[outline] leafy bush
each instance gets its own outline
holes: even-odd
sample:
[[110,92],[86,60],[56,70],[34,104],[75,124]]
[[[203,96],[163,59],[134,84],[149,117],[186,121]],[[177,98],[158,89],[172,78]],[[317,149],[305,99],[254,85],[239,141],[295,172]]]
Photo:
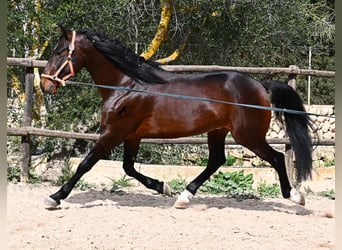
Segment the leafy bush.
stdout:
[[260,183],[257,188],[257,193],[262,197],[267,198],[265,197],[270,197],[274,198],[279,197],[280,193],[280,188],[278,184],[267,184],[266,181],[264,181]]
[[123,194],[123,192],[121,190],[122,187],[128,187],[133,185],[129,182],[133,179],[131,178],[127,178],[127,176],[125,173],[121,178],[116,180],[117,179],[111,179],[112,181],[112,186],[110,190],[110,192],[118,194]]
[[229,155],[226,157],[226,161],[224,165],[229,166],[234,166],[237,160],[234,156]]
[[328,190],[320,192],[317,194],[320,196],[326,197],[330,199],[335,200],[335,192],[332,188],[331,190]]
[[[63,185],[68,181],[69,181],[72,176],[74,175],[74,171],[71,168],[70,160],[66,159],[62,168],[62,175],[58,177],[58,178],[55,184],[59,186]],[[92,187],[93,185],[90,184],[81,179],[76,183],[75,188],[78,188],[82,190],[88,189]]]
[[252,190],[253,178],[253,174],[247,174],[245,177],[244,173],[244,169],[240,171],[234,172],[223,172],[219,171],[218,173],[213,175],[208,181],[204,183],[200,190],[203,192],[214,193],[214,194],[225,193],[229,192],[233,190]]
[[[21,170],[19,166],[14,166],[12,167],[7,167],[7,181],[14,183],[16,183],[20,182],[20,178]],[[40,177],[36,175],[36,173],[31,169],[33,168],[29,168],[29,176],[28,183],[35,184],[33,183],[38,183],[41,181]]]
[[7,181],[14,183],[16,183],[20,182],[20,168],[18,167],[8,167],[7,170]]
[[[230,197],[237,199],[239,201],[247,199],[256,199],[270,197],[274,198],[279,197],[280,193],[280,188],[278,184],[268,184],[264,181],[258,185],[257,190],[253,190],[253,174],[249,174],[245,175],[243,170],[235,172],[222,172],[220,171],[212,176],[212,177],[201,186],[199,190],[204,193],[217,194],[226,194]],[[179,193],[184,190],[187,184],[186,180],[181,178],[171,180],[168,184],[175,193]]]
[[182,192],[185,188],[187,184],[186,180],[180,177],[176,179],[173,179],[167,183],[172,191],[173,194],[178,194]]

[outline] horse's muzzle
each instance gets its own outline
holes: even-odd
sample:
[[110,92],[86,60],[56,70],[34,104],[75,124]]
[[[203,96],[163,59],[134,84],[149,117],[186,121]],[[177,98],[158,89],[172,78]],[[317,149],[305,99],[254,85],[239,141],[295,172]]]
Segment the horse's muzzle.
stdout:
[[43,93],[48,93],[46,94],[55,95],[57,92],[57,88],[53,81],[52,81],[49,79],[43,77],[41,78],[41,82],[40,86]]

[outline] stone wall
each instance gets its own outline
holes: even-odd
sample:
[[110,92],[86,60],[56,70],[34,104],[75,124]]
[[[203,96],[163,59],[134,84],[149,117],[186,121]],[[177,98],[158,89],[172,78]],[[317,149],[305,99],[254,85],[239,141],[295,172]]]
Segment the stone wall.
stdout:
[[[312,119],[315,131],[311,134],[313,138],[326,139],[335,139],[335,118],[331,118],[322,116],[315,116],[313,115],[309,117]],[[311,105],[309,106],[305,106],[307,112],[320,115],[330,115],[334,113],[334,105]],[[285,138],[285,132],[282,128],[282,125],[280,124],[272,118],[271,125],[267,137],[274,138]]]

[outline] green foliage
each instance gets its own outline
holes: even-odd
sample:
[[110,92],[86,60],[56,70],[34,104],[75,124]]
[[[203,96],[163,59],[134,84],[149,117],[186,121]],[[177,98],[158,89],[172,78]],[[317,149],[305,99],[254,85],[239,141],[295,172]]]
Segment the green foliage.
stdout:
[[[335,21],[334,2],[330,1],[288,0],[243,1],[199,0],[174,1],[173,18],[169,30],[169,37],[163,44],[155,58],[160,58],[168,55],[178,48],[190,33],[186,48],[176,63],[181,64],[218,64],[236,66],[264,66],[285,67],[294,64],[302,68],[308,68],[308,48],[312,47],[312,69],[334,70],[335,40]],[[43,7],[42,11],[38,14],[35,8],[34,1],[8,1],[8,33],[7,42],[8,56],[25,57],[26,49],[32,45],[31,25],[24,26],[34,17],[40,24],[40,44],[47,40],[50,44],[42,59],[47,59],[51,53],[60,35],[58,29],[54,28],[57,23],[61,23],[73,29],[90,29],[105,33],[117,38],[140,54],[146,48],[153,37],[160,18],[161,6],[160,1],[156,0],[148,1],[113,1],[109,0],[73,1],[54,1],[40,0]],[[334,79],[320,78],[312,78],[313,102],[317,97],[319,103],[330,104],[334,98]],[[305,80],[298,85],[303,97],[305,97]]]
[[331,189],[331,190],[322,191],[317,194],[320,196],[326,197],[332,200],[335,200],[335,190]]
[[[60,175],[57,179],[56,183],[54,183],[58,186],[61,186],[65,184],[66,182],[70,180],[70,179],[74,174],[75,173],[72,169],[70,162],[68,159],[64,159],[64,164],[62,168],[62,175]],[[93,187],[94,185],[88,183],[82,179],[81,179],[76,183],[75,188],[78,188],[82,190],[85,190]]]
[[19,167],[8,167],[7,170],[7,181],[14,183],[16,183],[20,182],[20,175],[21,171]]
[[129,187],[133,185],[129,182],[133,179],[131,178],[127,178],[127,176],[126,174],[121,177],[122,178],[115,180],[117,179],[112,179],[112,186],[110,190],[112,192],[120,193],[121,188],[125,187]]
[[222,172],[220,171],[214,175],[200,187],[200,191],[207,193],[217,194],[224,193],[230,196],[239,200],[250,198],[256,198],[256,195],[254,194],[252,186],[253,182],[253,174],[249,174],[245,175],[243,170],[235,172]]
[[33,171],[31,167],[29,170],[29,176],[28,183],[33,184],[39,183],[41,182],[41,178],[34,172],[34,169]]
[[[16,183],[20,182],[20,177],[21,171],[20,167],[16,166],[12,166],[14,167],[8,167],[7,170],[7,181],[14,183]],[[31,184],[40,183],[41,181],[40,177],[36,175],[36,173],[31,169],[33,168],[29,168],[29,178],[27,182]]]
[[238,201],[240,201],[250,199],[260,199],[260,198],[253,190],[235,189],[237,190],[232,190],[229,192],[228,193],[229,196],[236,199]]
[[[278,184],[268,184],[264,181],[258,184],[257,190],[253,190],[253,174],[249,174],[245,175],[243,170],[235,172],[222,172],[220,171],[212,176],[212,177],[201,186],[199,190],[204,193],[217,194],[226,194],[230,197],[237,199],[239,201],[247,199],[274,198],[279,197],[280,193],[280,188]],[[186,180],[181,178],[171,180],[168,184],[173,191],[173,192],[177,194],[181,193],[185,188],[187,184]],[[324,196],[328,196],[330,193],[326,192]]]
[[173,179],[167,183],[172,191],[173,194],[180,194],[185,188],[187,184],[186,180],[180,177],[176,179]]
[[[201,29],[195,29],[187,45],[187,50],[177,63],[182,64],[218,64],[236,66],[253,66],[286,67],[290,65],[297,65],[301,68],[308,68],[308,56],[309,46],[312,50],[312,60],[311,65],[312,69],[329,70],[335,70],[334,56],[335,52],[335,24],[334,3],[318,1],[300,1],[296,0],[282,1],[265,0],[267,1],[230,1],[223,5],[221,1],[211,1],[207,4],[199,0],[196,5],[198,10],[194,15],[198,18],[193,21],[193,26],[198,25]],[[334,79],[311,77],[312,104],[334,104]],[[307,78],[302,77],[297,83],[298,91],[304,100],[307,96]],[[287,76],[277,75],[278,80],[287,81]],[[256,78],[266,78],[275,76],[263,76],[257,75]]]
[[226,157],[226,161],[224,165],[227,166],[234,166],[237,161],[237,159],[233,156],[229,155]]
[[196,164],[194,165],[201,166],[207,166],[208,164],[208,155],[207,157],[203,157],[199,156],[196,160]]
[[324,160],[324,167],[331,167],[336,165],[334,160]]
[[280,188],[278,184],[267,184],[266,181],[262,181],[264,182],[259,183],[257,188],[257,192],[260,196],[264,198],[269,197],[275,198],[279,197],[280,193]]
[[[225,194],[239,201],[247,199],[257,199],[259,198],[255,193],[252,188],[253,180],[253,175],[251,174],[244,175],[244,171],[234,172],[226,172],[224,173],[220,171],[218,173],[213,175],[210,180],[206,181],[200,188],[199,190],[204,193],[217,194]],[[185,188],[187,184],[186,180],[180,177],[176,179],[173,179],[168,183],[172,191],[172,193],[177,194],[181,193]]]
[[[53,97],[53,100],[50,96],[46,96],[46,104],[47,110],[46,121],[50,129],[55,129],[79,131],[89,130],[93,132],[99,127],[99,116],[93,114],[100,113],[101,109],[101,100],[96,88],[94,88],[83,86],[69,86],[66,88],[60,89],[59,94]],[[77,98],[75,98],[75,93],[77,93]],[[75,117],[77,121],[74,121]]]
[[314,191],[308,186],[303,188],[305,189],[304,190],[306,194],[314,194]]

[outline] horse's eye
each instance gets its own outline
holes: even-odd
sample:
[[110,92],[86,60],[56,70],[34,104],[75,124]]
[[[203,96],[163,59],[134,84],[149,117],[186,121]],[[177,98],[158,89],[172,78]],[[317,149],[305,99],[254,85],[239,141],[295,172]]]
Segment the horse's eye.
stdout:
[[59,55],[60,54],[64,51],[64,48],[55,48],[54,51],[54,53]]
[[66,50],[68,50],[68,46],[64,46],[62,47],[58,45],[53,49],[55,50],[53,50],[55,54],[60,54]]

